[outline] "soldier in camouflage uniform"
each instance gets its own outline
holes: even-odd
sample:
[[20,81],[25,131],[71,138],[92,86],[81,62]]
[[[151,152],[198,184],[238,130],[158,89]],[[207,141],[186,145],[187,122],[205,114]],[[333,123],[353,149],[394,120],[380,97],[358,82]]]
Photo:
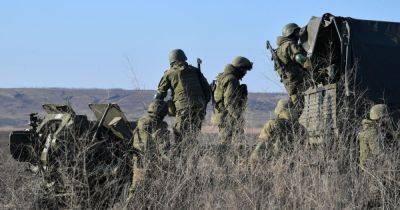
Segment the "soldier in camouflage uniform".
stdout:
[[382,203],[382,196],[388,198],[389,197],[398,195],[398,191],[399,187],[398,182],[398,154],[399,145],[390,124],[390,119],[388,111],[388,107],[384,104],[373,105],[370,111],[369,119],[364,119],[362,122],[362,130],[358,133],[358,138],[360,149],[360,153],[359,160],[361,169],[364,171],[368,181],[369,200],[365,205],[366,208],[382,207],[386,203]]
[[305,56],[305,52],[302,47],[298,44],[300,27],[294,23],[290,23],[285,26],[282,31],[282,36],[278,37],[277,42],[277,54],[279,61],[279,63],[283,66],[275,65],[275,67],[288,93],[291,100],[298,110],[301,110],[303,105],[301,92],[305,89],[304,85],[305,73],[305,69],[310,69],[310,60]]
[[364,169],[366,165],[367,159],[371,159],[378,160],[383,155],[387,153],[391,150],[395,149],[393,144],[394,142],[393,135],[389,127],[389,120],[388,109],[386,105],[382,104],[378,104],[373,106],[370,111],[369,119],[364,119],[362,122],[362,130],[358,133],[358,138],[360,146],[360,167]]
[[[193,140],[200,130],[202,121],[204,119],[206,112],[206,107],[211,98],[211,90],[208,82],[199,69],[190,65],[186,62],[187,58],[184,52],[180,49],[172,50],[169,56],[170,68],[164,74],[158,86],[158,90],[155,98],[158,99],[163,100],[167,95],[168,90],[171,90],[171,95],[173,102],[174,110],[176,110],[175,117],[176,117],[174,127],[173,125],[173,130],[175,138],[175,143],[178,147],[178,153],[187,142],[182,142],[182,140]],[[191,138],[188,138],[189,133]]]
[[141,151],[141,156],[134,156],[134,161],[133,178],[130,193],[130,197],[132,197],[135,190],[138,188],[146,190],[151,181],[159,175],[162,170],[156,170],[161,169],[168,165],[169,161],[169,158],[167,154],[169,147],[169,141],[170,133],[168,129],[168,124],[163,119],[167,114],[168,108],[165,101],[156,100],[150,104],[148,110],[148,115],[139,119],[136,127],[133,133],[133,146]]
[[213,121],[213,123],[218,125],[219,131],[219,139],[221,144],[228,144],[239,139],[243,134],[244,121],[243,116],[246,107],[247,99],[247,86],[244,84],[240,84],[240,80],[244,77],[246,73],[252,69],[253,63],[248,60],[247,58],[239,56],[234,59],[231,64],[229,64],[225,67],[224,72],[219,74],[216,79],[215,86],[213,91],[215,103]]
[[302,144],[306,134],[306,131],[304,127],[298,123],[298,115],[293,106],[290,100],[286,99],[280,99],[274,111],[277,117],[268,121],[261,130],[256,147],[252,153],[251,156],[252,163],[258,160],[262,157],[269,159],[278,157],[284,151],[288,152],[292,150],[294,145],[297,141],[301,141],[298,143]]

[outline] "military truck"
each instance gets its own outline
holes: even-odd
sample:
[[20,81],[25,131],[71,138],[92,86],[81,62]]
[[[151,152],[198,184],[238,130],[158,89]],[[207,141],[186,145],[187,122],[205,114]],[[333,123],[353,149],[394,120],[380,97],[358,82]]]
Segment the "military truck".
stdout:
[[353,123],[351,120],[364,115],[366,111],[372,104],[385,103],[390,107],[393,116],[397,116],[400,104],[400,73],[398,72],[400,64],[400,23],[368,20],[355,19],[348,17],[340,17],[325,13],[322,17],[312,17],[307,25],[300,30],[300,41],[308,56],[312,61],[313,67],[308,78],[307,89],[304,94],[304,109],[299,121],[306,127],[313,141],[320,143],[325,135],[338,135],[349,125]]
[[[39,202],[47,208],[57,208],[69,202],[68,194],[72,191],[78,192],[77,197],[86,203],[78,205],[90,208],[106,208],[118,199],[118,195],[122,193],[123,187],[130,183],[132,170],[132,155],[138,155],[139,151],[134,149],[131,144],[132,132],[136,122],[129,122],[117,104],[90,104],[89,107],[93,112],[96,119],[90,121],[86,115],[77,115],[70,105],[44,104],[43,108],[47,114],[40,118],[37,113],[31,113],[30,118],[30,128],[23,131],[15,131],[10,134],[10,151],[13,158],[21,162],[28,162],[33,172],[38,173],[44,178],[42,183],[44,194]],[[67,189],[69,184],[71,189]]]

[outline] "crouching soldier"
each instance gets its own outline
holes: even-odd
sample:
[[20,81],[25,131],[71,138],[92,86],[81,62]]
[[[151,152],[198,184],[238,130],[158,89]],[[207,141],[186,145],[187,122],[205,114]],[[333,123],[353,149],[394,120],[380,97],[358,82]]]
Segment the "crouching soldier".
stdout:
[[388,111],[388,107],[384,104],[379,104],[374,106],[370,109],[369,118],[362,121],[362,128],[358,135],[358,139],[360,148],[359,164],[367,178],[369,194],[371,199],[365,204],[365,208],[385,207],[386,205],[381,202],[390,196],[397,196],[399,187],[398,182],[398,152],[399,146],[398,141],[394,134],[394,130],[391,125],[391,122]]
[[148,108],[148,115],[139,119],[133,135],[133,146],[141,151],[141,156],[134,156],[134,161],[133,178],[129,196],[130,200],[133,198],[133,194],[137,191],[146,191],[153,179],[153,182],[156,177],[161,175],[164,168],[168,166],[169,160],[167,153],[169,146],[170,133],[168,129],[168,124],[164,121],[164,117],[167,115],[168,109],[166,102],[160,100],[156,100],[150,104]]
[[395,146],[395,141],[392,132],[390,128],[390,123],[387,106],[383,104],[374,105],[370,110],[369,119],[362,120],[362,129],[358,135],[358,139],[360,146],[360,155],[359,159],[360,163],[360,166],[363,170],[366,166],[367,160],[377,161],[382,158],[384,154],[396,149]]
[[304,140],[306,136],[306,131],[304,127],[298,123],[298,115],[294,109],[292,104],[289,100],[285,99],[279,100],[275,109],[276,118],[268,121],[263,127],[259,136],[257,145],[251,155],[251,159],[252,163],[256,162],[262,158],[266,158],[266,160],[279,157],[282,152],[287,152],[292,151],[295,143],[303,144]]

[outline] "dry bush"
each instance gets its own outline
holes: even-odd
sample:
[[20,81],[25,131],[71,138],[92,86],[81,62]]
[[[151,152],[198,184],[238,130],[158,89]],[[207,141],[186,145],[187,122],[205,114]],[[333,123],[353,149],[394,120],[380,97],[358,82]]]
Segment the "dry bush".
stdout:
[[[212,134],[205,134],[200,136],[197,143],[184,150],[181,158],[175,158],[169,165],[160,167],[157,173],[150,180],[149,184],[135,192],[135,197],[129,204],[127,201],[130,176],[119,182],[112,176],[105,176],[102,183],[89,187],[90,179],[101,175],[93,175],[94,170],[85,170],[82,153],[90,151],[90,143],[80,145],[75,155],[69,157],[68,164],[63,164],[59,166],[58,172],[63,178],[65,186],[64,193],[69,197],[63,205],[66,209],[87,208],[140,209],[145,208],[168,209],[290,209],[298,208],[305,209],[334,209],[345,208],[364,209],[371,206],[375,202],[381,203],[380,208],[399,209],[400,200],[396,191],[398,190],[397,173],[398,168],[397,155],[392,162],[386,163],[364,172],[359,169],[358,162],[358,149],[355,137],[359,129],[358,123],[348,122],[337,138],[327,135],[321,145],[314,145],[295,143],[294,148],[291,152],[284,153],[278,158],[251,166],[249,162],[249,155],[255,142],[255,136],[246,135],[242,141],[248,144],[244,151],[237,152],[234,147],[228,152],[224,165],[218,164],[217,136]],[[37,201],[43,194],[41,186],[44,174],[32,175],[26,171],[26,165],[13,161],[4,146],[1,150],[0,177],[0,205],[11,209],[40,208]],[[113,168],[117,159],[97,167]],[[49,195],[57,198],[60,194]],[[371,186],[375,186],[375,190],[371,190]],[[360,118],[353,121],[359,122]],[[122,190],[121,194],[116,192]]]

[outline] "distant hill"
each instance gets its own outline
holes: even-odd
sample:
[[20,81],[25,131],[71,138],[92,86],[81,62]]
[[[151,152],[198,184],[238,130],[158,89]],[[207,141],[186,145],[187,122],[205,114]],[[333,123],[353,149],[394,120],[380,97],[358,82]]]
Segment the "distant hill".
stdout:
[[[5,127],[25,127],[28,122],[28,113],[35,112],[43,113],[41,105],[47,103],[52,103],[63,104],[70,103],[77,113],[94,117],[88,107],[89,103],[118,103],[129,119],[133,120],[145,114],[146,108],[153,98],[155,91],[147,90],[99,89],[75,89],[53,88],[12,88],[10,89],[0,89],[0,128]],[[249,127],[259,127],[271,116],[271,112],[279,98],[284,97],[284,94],[274,93],[250,93],[249,98],[247,118]],[[209,114],[213,113],[211,107],[209,107]]]

